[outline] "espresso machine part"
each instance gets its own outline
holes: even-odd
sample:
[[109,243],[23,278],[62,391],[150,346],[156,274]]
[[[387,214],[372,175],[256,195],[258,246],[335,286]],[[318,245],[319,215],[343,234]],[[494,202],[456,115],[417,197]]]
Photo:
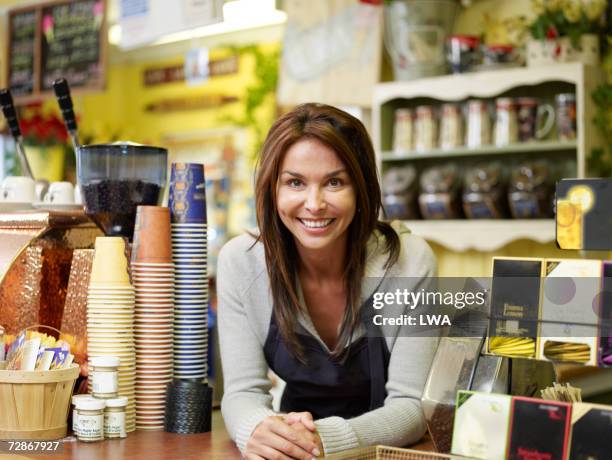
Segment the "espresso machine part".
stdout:
[[68,132],[70,136],[75,153],[80,146],[76,119],[73,108],[73,104],[67,79],[61,78],[54,81],[53,84],[54,91]]
[[[23,142],[23,137],[20,128],[11,93],[8,88],[0,90],[0,105],[10,130],[15,142],[18,157],[23,173],[30,178],[35,179],[25,153]],[[36,181],[36,196],[39,201],[43,200],[49,185],[48,181],[41,179]]]
[[131,240],[134,229],[136,210],[139,205],[158,205],[163,196],[166,185],[167,158],[168,152],[163,148],[137,144],[129,142],[119,142],[111,144],[80,145],[77,150],[77,166],[78,182],[81,188],[86,213],[104,232],[108,236],[124,236]]

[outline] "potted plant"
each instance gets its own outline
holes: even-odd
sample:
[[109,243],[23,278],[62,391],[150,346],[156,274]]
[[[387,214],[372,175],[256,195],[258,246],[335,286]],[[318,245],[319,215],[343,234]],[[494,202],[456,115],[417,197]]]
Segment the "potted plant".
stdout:
[[25,146],[26,154],[35,178],[40,179],[45,179],[51,182],[62,180],[64,175],[64,165],[68,139],[68,135],[63,122],[57,115],[50,113],[45,115],[39,106],[31,106],[26,109],[26,116],[22,118],[20,124]]
[[603,14],[607,6],[607,0],[532,0],[533,8],[536,14],[534,21],[528,27],[532,38],[527,43],[527,62],[529,66],[545,65],[557,62],[582,62],[586,64],[595,65],[599,64],[599,35],[604,29],[604,21]]

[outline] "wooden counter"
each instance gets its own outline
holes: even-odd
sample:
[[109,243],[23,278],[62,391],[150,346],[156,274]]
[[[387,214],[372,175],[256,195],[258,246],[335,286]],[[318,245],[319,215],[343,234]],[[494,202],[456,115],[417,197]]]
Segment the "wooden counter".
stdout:
[[[66,438],[63,443],[63,453],[35,455],[12,454],[0,453],[0,460],[23,460],[27,459],[66,460],[153,460],[164,459],[197,460],[241,460],[241,454],[229,437],[225,429],[219,409],[213,413],[213,429],[211,433],[188,435],[181,435],[157,431],[137,431],[129,434],[126,439],[116,440],[109,440],[94,443],[78,442],[72,437]],[[411,448],[429,451],[434,450],[430,442],[424,441]]]

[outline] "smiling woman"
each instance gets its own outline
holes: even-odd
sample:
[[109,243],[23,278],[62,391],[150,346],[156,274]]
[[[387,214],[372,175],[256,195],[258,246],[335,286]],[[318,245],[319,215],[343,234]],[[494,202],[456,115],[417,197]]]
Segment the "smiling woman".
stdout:
[[[218,271],[219,329],[225,388],[222,409],[228,431],[247,459],[288,458],[306,459],[364,445],[378,444],[401,445],[417,441],[426,431],[419,401],[436,344],[436,338],[399,337],[396,333],[382,338],[371,320],[373,286],[365,280],[370,277],[382,280],[375,287],[381,292],[398,276],[416,278],[418,290],[435,272],[435,260],[427,244],[400,225],[380,221],[381,197],[371,140],[360,121],[337,108],[319,104],[304,104],[278,119],[271,129],[264,144],[257,169],[256,205],[259,234],[243,235],[229,242],[220,253]],[[288,383],[281,398],[281,413],[273,412],[266,373],[269,367]]]
[[281,221],[293,236],[301,256],[314,255],[319,252],[319,257],[323,257],[324,253],[342,255],[346,248],[346,231],[353,219],[356,210],[355,195],[350,177],[344,165],[334,150],[317,140],[307,138],[292,145],[287,151],[281,165],[281,171],[277,187],[277,207]]

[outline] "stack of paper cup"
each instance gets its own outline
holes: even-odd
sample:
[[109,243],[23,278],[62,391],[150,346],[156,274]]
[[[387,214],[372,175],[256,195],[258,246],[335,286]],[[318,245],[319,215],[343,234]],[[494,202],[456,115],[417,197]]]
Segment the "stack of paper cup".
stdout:
[[172,224],[172,249],[175,268],[174,372],[174,377],[178,379],[207,379],[208,327],[207,231],[204,165],[195,163],[172,163],[169,202]]
[[134,289],[130,282],[125,240],[121,237],[98,237],[95,242],[95,248],[88,291],[87,308],[87,318],[88,352],[89,358],[104,356],[115,356],[119,358],[118,379],[119,395],[128,397],[128,405],[126,409],[126,432],[134,431],[136,426],[135,411],[135,368],[136,362],[133,331],[134,311]]
[[172,260],[170,214],[168,208],[156,206],[139,206],[137,210],[131,263],[133,280],[136,292],[135,323],[136,358],[136,423],[138,429],[160,430],[164,429],[165,395],[165,388],[172,379],[173,360],[174,272]]

